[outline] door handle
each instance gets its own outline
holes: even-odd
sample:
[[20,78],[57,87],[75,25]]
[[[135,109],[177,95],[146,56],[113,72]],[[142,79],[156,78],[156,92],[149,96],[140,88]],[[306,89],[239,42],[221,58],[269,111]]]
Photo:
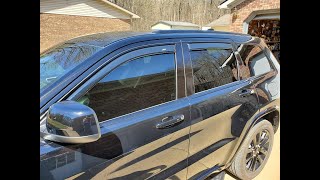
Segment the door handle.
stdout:
[[175,124],[176,124],[183,121],[184,119],[184,115],[177,115],[173,116],[170,116],[163,118],[161,122],[156,125],[156,128],[159,129],[163,129],[171,127]]
[[253,89],[244,89],[244,91],[243,89],[239,95],[241,97],[246,97],[255,93],[255,90]]

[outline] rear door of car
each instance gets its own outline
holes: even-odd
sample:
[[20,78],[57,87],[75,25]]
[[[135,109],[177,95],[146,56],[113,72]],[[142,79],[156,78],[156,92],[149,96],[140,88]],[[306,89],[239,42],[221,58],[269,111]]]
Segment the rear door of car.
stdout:
[[163,179],[172,175],[176,178],[185,179],[186,175],[189,140],[190,120],[190,113],[189,102],[185,95],[185,82],[181,43],[172,41],[170,43],[158,42],[142,43],[141,47],[134,47],[134,49],[118,51],[130,51],[116,58],[96,74],[72,95],[69,99],[84,103],[93,109],[96,113],[100,122],[102,137],[96,142],[68,147],[80,152],[82,169],[75,177],[82,178],[107,179],[143,179],[150,178]]
[[188,179],[196,179],[216,170],[221,166],[225,164],[234,150],[237,141],[244,127],[253,114],[259,111],[258,101],[254,86],[252,86],[252,81],[239,79],[238,59],[235,54],[235,49],[231,40],[223,39],[193,40],[191,39],[183,43],[184,58],[186,67],[187,93],[191,107],[191,127],[190,134],[195,134],[190,137]]
[[241,79],[251,79],[255,83],[255,87],[259,97],[260,107],[262,108],[270,102],[276,100],[280,98],[280,67],[277,61],[271,52],[264,43],[260,42],[260,44],[256,43],[252,43],[236,44],[238,53],[241,58],[242,62],[243,62],[240,67],[242,72]]

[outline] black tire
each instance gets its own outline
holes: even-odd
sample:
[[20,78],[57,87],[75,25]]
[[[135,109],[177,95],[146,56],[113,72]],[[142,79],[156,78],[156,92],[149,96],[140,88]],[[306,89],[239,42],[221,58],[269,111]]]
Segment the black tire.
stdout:
[[[240,179],[244,180],[248,180],[252,179],[258,175],[262,170],[266,163],[271,153],[273,144],[274,136],[273,125],[268,121],[263,119],[255,125],[249,132],[235,156],[232,163],[228,169],[229,172]],[[259,140],[260,146],[257,142],[255,146],[252,145]],[[260,139],[258,140],[258,136]]]

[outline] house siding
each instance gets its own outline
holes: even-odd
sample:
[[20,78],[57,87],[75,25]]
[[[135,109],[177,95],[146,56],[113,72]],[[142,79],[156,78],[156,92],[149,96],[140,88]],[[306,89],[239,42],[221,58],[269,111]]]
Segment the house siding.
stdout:
[[232,17],[232,23],[230,27],[230,31],[235,32],[243,33],[243,23],[246,18],[253,12],[259,10],[278,9],[280,8],[280,0],[247,0],[237,5],[236,7],[232,8],[231,12],[232,14],[236,14],[237,16]]
[[42,52],[50,47],[62,42],[76,37],[81,36],[88,34],[92,34],[96,33],[112,31],[126,31],[130,30],[130,20],[124,19],[119,19],[101,18],[95,17],[73,16],[68,15],[46,14],[40,14],[40,52]]
[[40,3],[40,12],[43,13],[55,14],[70,15],[85,16],[98,17],[113,18],[126,19],[130,19],[131,17],[130,15],[105,3],[105,2],[98,0],[41,0]]

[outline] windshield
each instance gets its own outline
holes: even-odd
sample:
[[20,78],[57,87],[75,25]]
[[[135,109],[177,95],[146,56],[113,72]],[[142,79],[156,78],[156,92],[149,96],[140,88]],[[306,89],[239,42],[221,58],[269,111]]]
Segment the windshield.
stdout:
[[79,64],[102,48],[103,47],[94,46],[86,44],[74,44],[66,43],[40,55],[40,93],[46,88],[58,80],[64,75],[74,68]]

